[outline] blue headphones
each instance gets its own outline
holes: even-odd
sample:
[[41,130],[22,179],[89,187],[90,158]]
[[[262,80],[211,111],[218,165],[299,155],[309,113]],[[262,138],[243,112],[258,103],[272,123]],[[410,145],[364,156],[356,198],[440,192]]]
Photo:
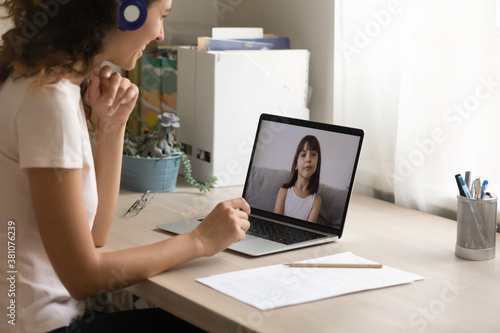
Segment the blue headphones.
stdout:
[[119,6],[119,10],[118,19],[119,28],[124,31],[136,30],[140,28],[144,23],[147,17],[147,6],[144,0],[122,0]]

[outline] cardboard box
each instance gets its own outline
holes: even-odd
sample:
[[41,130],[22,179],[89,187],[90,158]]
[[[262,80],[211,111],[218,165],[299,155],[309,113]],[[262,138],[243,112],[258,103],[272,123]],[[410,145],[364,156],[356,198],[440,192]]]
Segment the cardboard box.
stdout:
[[181,120],[181,126],[178,130],[178,140],[184,144],[191,161],[193,178],[204,183],[214,175],[218,177],[217,186],[244,185],[259,116],[263,113],[277,114],[309,120],[309,111],[306,106],[308,84],[309,52],[305,50],[238,51],[202,52],[189,48],[178,48],[178,97],[177,112]]

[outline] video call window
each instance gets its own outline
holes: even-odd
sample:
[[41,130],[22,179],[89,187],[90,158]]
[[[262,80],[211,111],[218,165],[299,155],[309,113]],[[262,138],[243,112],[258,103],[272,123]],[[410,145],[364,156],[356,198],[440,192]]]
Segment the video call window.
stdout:
[[359,143],[360,138],[358,136],[315,129],[268,121],[263,121],[260,128],[254,153],[251,161],[250,172],[245,193],[245,197],[251,206],[269,212],[289,216],[301,220],[328,226],[335,226],[341,224],[349,191],[353,178]]

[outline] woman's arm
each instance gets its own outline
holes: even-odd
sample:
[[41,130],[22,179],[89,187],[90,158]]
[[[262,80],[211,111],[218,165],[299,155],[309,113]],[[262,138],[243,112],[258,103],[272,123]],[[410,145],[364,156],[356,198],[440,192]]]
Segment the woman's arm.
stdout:
[[102,253],[96,250],[87,219],[81,185],[81,170],[77,169],[56,170],[48,168],[28,169],[32,200],[38,227],[46,252],[60,280],[74,298],[83,299],[105,290],[117,289],[132,284],[186,262],[199,257],[212,255],[226,248],[234,242],[242,239],[249,227],[248,216],[250,209],[245,200],[240,198],[221,203],[207,216],[199,227],[190,233],[173,237],[161,242],[141,247],[114,252]]
[[124,137],[127,120],[138,98],[138,88],[127,79],[122,77],[117,73],[111,73],[111,68],[105,65],[98,74],[95,74],[90,80],[88,92],[88,100],[97,119],[95,134],[95,144],[93,152],[98,196],[98,206],[92,231],[95,246],[99,247],[104,245],[107,239],[114,215],[119,192]]
[[92,232],[95,245],[97,247],[103,246],[107,239],[114,215],[119,193],[123,148],[123,143],[125,132],[125,126],[118,126],[102,120],[97,122],[96,131],[96,139],[93,151],[96,179],[98,198],[98,205],[93,227]]

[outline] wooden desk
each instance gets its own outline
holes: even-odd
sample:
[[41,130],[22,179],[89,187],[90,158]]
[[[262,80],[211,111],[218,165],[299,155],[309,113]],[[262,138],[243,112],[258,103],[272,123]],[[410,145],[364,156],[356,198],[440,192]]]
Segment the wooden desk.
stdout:
[[[334,243],[257,258],[250,258],[226,251],[209,258],[201,258],[130,287],[129,291],[202,328],[211,332],[419,332],[500,332],[500,243],[498,233],[496,259],[485,261],[468,261],[457,258],[454,254],[457,222],[405,208],[364,196],[354,195],[351,202],[343,238]],[[307,259],[346,251],[397,268],[424,276],[425,280],[406,285],[357,293],[263,312],[196,282],[196,278],[238,270]],[[149,206],[136,217],[126,218],[121,216],[141,194],[125,191],[121,193],[116,216],[108,243],[102,250],[114,250],[151,243],[171,236],[154,228],[158,224],[207,213],[219,201],[241,195],[242,187],[218,188],[206,194],[185,186],[181,178],[176,191],[157,195]]]

